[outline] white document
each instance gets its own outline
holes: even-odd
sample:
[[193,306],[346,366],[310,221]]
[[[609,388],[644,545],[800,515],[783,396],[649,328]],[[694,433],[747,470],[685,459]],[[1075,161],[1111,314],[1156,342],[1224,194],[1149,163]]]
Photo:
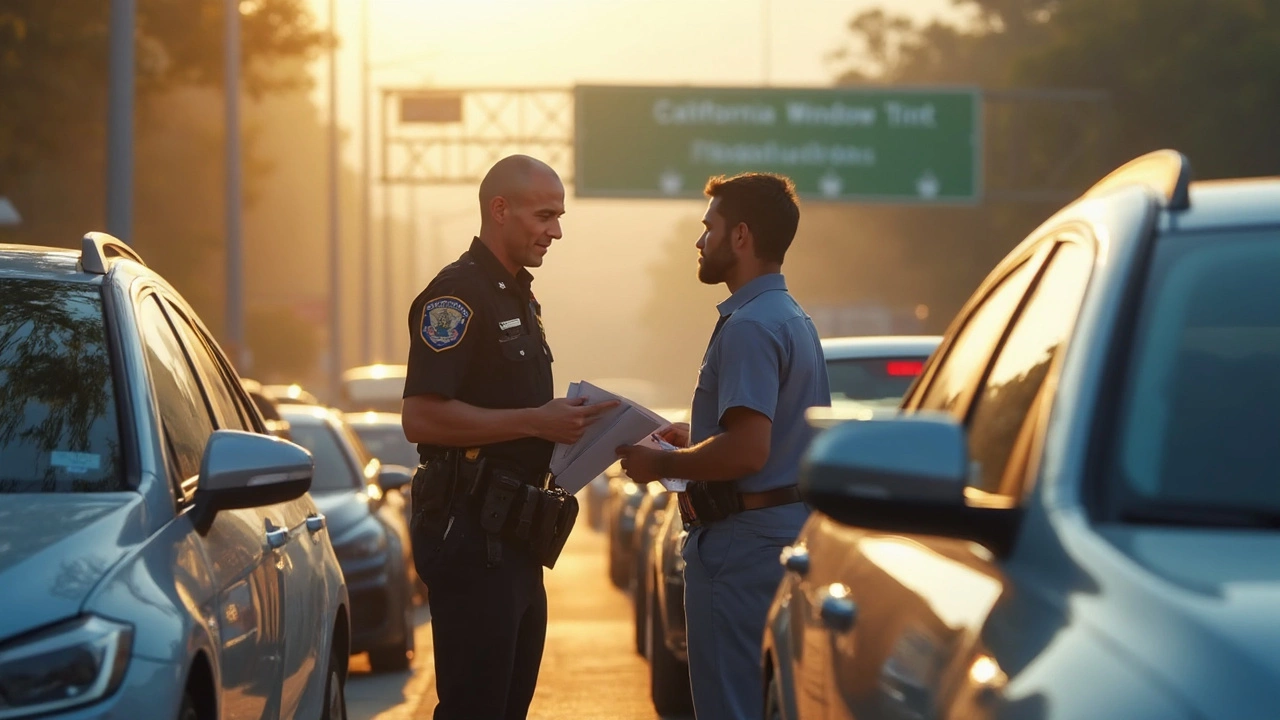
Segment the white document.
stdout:
[[668,424],[666,420],[646,408],[584,381],[570,385],[568,397],[585,397],[587,406],[611,400],[620,400],[619,406],[603,415],[590,426],[579,441],[571,445],[558,444],[553,451],[550,469],[557,485],[572,494],[580,490],[617,460],[616,447],[635,444]]

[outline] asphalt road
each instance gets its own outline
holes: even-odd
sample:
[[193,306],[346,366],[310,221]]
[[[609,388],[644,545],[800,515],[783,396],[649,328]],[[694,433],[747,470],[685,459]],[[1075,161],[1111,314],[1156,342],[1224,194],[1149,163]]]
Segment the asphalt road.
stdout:
[[[530,720],[561,720],[568,717],[589,720],[660,720],[648,696],[648,664],[634,651],[632,609],[628,595],[609,584],[606,574],[606,539],[590,529],[582,518],[578,524],[554,570],[545,573],[550,615],[547,641],[538,688],[528,716]],[[371,675],[365,656],[354,656],[346,694],[350,720],[430,720],[435,701],[429,615],[425,608],[418,609],[417,652],[409,672],[379,675]]]

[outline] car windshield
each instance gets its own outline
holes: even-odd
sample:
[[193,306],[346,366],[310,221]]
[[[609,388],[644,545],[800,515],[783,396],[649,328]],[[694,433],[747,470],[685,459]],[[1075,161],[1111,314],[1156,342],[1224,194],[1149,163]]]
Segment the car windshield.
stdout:
[[1250,517],[1280,515],[1280,440],[1280,373],[1280,248],[1280,229],[1184,234],[1162,237],[1157,243],[1142,298],[1118,412],[1118,429],[1111,454],[1112,477],[1118,475],[1127,515],[1156,513],[1194,523],[1197,517],[1248,522]]
[[923,367],[926,357],[905,357],[879,358],[828,359],[826,363],[830,388],[833,402],[852,400],[873,404],[897,405]]
[[316,493],[335,492],[347,492],[362,489],[363,483],[332,429],[327,424],[321,426],[308,424],[304,425],[295,422],[291,429],[292,441],[312,452],[315,465],[311,491]]
[[383,463],[403,466],[413,468],[419,464],[419,457],[415,446],[406,440],[402,428],[397,425],[379,425],[357,424],[352,426],[355,432],[371,454]]
[[0,492],[19,493],[67,492],[103,492],[127,490],[123,469],[110,354],[107,343],[102,303],[99,288],[60,281],[0,278]]

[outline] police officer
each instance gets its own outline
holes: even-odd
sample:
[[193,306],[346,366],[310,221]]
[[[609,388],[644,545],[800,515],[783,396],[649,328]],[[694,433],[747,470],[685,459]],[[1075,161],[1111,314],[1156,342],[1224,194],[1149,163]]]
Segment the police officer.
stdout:
[[700,720],[760,719],[764,695],[759,666],[766,615],[784,571],[777,560],[782,549],[796,539],[808,513],[796,487],[800,458],[812,434],[803,416],[808,407],[831,405],[824,355],[815,325],[788,291],[780,267],[798,226],[799,210],[792,182],[783,176],[751,173],[728,178],[711,178],[704,191],[710,198],[697,247],[700,251],[698,277],[705,284],[725,284],[732,295],[718,306],[719,318],[700,369],[688,428],[675,428],[665,436],[681,450],[663,451],[635,446],[618,448],[624,470],[637,483],[676,477],[693,481],[679,499],[680,512],[691,528],[683,551],[688,658],[695,713]]
[[[529,544],[485,525],[497,512],[486,509],[497,502],[505,511],[519,491],[543,486],[555,442],[573,443],[612,404],[582,405],[580,399],[553,398],[552,357],[527,268],[540,266],[551,244],[561,237],[560,218],[564,212],[564,187],[554,170],[536,159],[516,154],[496,162],[480,184],[481,228],[468,251],[442,270],[414,301],[409,314],[411,341],[402,410],[402,425],[408,441],[417,443],[422,462],[412,485],[414,562],[429,591],[438,697],[435,720],[524,719],[534,692],[545,639],[547,610],[541,563]],[[509,481],[516,489],[500,490]]]

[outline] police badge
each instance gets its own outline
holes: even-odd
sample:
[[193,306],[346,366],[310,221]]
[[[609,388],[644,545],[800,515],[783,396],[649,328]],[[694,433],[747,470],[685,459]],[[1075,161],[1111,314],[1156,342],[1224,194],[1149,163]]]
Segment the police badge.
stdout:
[[424,342],[435,351],[440,352],[457,346],[465,335],[472,312],[469,306],[457,297],[447,296],[429,301],[424,305],[420,328],[420,335]]

